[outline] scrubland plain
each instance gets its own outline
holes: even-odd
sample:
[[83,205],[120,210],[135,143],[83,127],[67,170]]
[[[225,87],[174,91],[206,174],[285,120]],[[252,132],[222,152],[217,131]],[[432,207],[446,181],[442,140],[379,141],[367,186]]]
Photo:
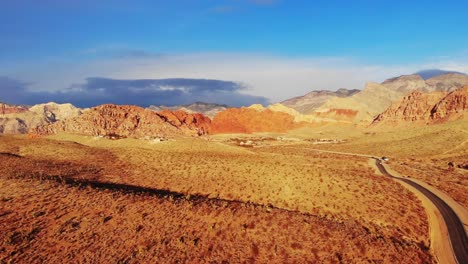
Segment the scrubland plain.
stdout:
[[230,143],[191,138],[178,138],[174,141],[156,142],[146,140],[126,139],[114,141],[100,138],[69,135],[58,135],[49,138],[28,139],[20,136],[0,136],[1,225],[0,259],[4,261],[51,261],[55,260],[82,261],[97,260],[119,262],[165,261],[174,262],[190,259],[199,262],[247,261],[302,262],[306,261],[331,263],[348,262],[434,262],[429,248],[428,225],[424,210],[415,196],[397,183],[374,173],[365,158],[351,157],[313,152],[308,143],[299,143],[292,147],[275,144],[259,148],[243,148]]
[[393,169],[402,175],[422,180],[427,183],[446,193],[456,201],[465,207],[468,207],[468,170],[457,167],[468,163],[468,121],[463,120],[436,125],[414,128],[397,129],[392,131],[369,130],[361,135],[352,137],[348,142],[341,144],[317,145],[313,148],[373,155],[380,157],[385,156],[390,158],[389,163]]

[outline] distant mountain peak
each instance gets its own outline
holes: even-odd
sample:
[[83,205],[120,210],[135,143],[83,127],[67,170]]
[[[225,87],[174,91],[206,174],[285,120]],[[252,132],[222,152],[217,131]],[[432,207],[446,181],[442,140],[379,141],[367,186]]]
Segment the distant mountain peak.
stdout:
[[455,71],[450,71],[438,69],[425,69],[427,70],[422,70],[415,73],[415,74],[420,76],[425,80],[438,76],[446,74],[458,74],[465,75],[467,74]]
[[400,82],[407,81],[419,81],[424,79],[419,75],[417,74],[410,74],[408,75],[402,75],[395,77],[390,78],[384,81],[382,84],[385,84],[400,81]]

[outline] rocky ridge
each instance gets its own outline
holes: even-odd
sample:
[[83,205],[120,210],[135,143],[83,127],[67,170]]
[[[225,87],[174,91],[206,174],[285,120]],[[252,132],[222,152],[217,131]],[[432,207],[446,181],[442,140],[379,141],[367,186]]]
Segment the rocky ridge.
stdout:
[[171,111],[167,110],[159,112],[153,111],[136,106],[107,104],[95,107],[85,112],[81,116],[56,122],[52,124],[44,125],[34,128],[31,132],[41,135],[47,135],[61,133],[67,133],[96,136],[129,137],[135,138],[152,137],[164,137],[176,135],[188,135],[192,136],[208,134],[210,130],[211,120],[207,117],[201,114],[191,114],[181,111]]
[[468,110],[468,86],[466,86],[451,92],[436,91],[429,93],[423,93],[419,91],[414,91],[407,95],[400,101],[393,104],[386,110],[380,114],[373,120],[372,125],[390,125],[394,126],[412,123],[430,124],[443,122],[450,120],[464,118]]
[[467,85],[450,93],[441,100],[435,105],[431,111],[431,117],[433,120],[442,121],[459,118],[463,118],[468,111],[468,85]]

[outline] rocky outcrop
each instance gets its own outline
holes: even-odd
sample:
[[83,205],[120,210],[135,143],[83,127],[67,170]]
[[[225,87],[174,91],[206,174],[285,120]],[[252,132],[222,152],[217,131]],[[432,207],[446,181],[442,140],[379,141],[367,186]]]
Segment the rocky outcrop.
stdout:
[[28,125],[21,119],[17,118],[0,118],[0,134],[23,134],[27,133],[28,129]]
[[266,132],[285,132],[301,125],[295,122],[294,121],[294,117],[286,113],[272,111],[268,109],[262,109],[248,108],[242,107],[244,108],[230,108],[217,114],[214,118],[212,124],[212,129],[213,133],[243,133]]
[[44,104],[38,104],[33,106],[29,108],[29,111],[42,115],[46,118],[51,122],[54,122],[70,118],[76,117],[82,114],[83,110],[72,105],[68,103],[64,104],[59,104],[52,102]]
[[441,100],[435,105],[431,111],[431,119],[437,121],[444,121],[448,119],[455,119],[463,116],[468,110],[468,85],[461,88],[450,93]]
[[209,133],[210,129],[210,119],[200,114],[190,114],[180,111],[168,111],[156,112],[136,106],[106,104],[90,109],[78,117],[61,121],[48,125],[40,126],[32,130],[33,133],[44,135],[62,133],[68,133],[85,135],[100,136],[129,137],[138,138],[155,136],[162,137],[177,135],[201,135]]
[[24,106],[17,106],[4,104],[0,105],[0,134],[23,134],[28,132],[32,128],[49,124],[56,122],[58,120],[75,117],[81,114],[82,110],[70,104],[63,104],[49,103],[47,104],[36,105],[29,108]]
[[200,135],[209,134],[211,127],[211,119],[199,113],[189,113],[180,110],[176,111],[164,110],[158,113],[157,113],[161,118],[175,127],[180,128],[188,128],[189,130],[196,131]]
[[429,121],[431,115],[431,111],[436,104],[447,94],[443,92],[423,93],[419,91],[413,91],[402,99],[402,100],[393,104],[386,110],[380,114],[374,119],[373,124],[381,123],[385,123],[389,124],[396,125],[402,122]]
[[372,123],[372,125],[404,125],[410,123],[430,124],[442,122],[455,119],[463,118],[468,111],[468,86],[466,86],[449,93],[440,91],[429,93],[423,93],[419,91],[414,91],[407,95],[400,101],[393,104],[386,110],[377,116]]

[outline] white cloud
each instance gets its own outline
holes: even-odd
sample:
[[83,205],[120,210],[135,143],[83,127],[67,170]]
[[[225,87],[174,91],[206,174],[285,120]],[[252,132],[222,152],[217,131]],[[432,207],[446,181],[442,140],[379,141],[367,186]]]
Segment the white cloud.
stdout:
[[326,89],[335,90],[339,88],[362,89],[367,81],[373,81],[380,82],[388,78],[399,75],[413,73],[422,69],[435,68],[464,72],[468,72],[468,62],[463,58],[455,59],[441,58],[410,65],[379,65],[362,62],[356,59],[327,57],[319,58],[296,58],[256,54],[234,53],[198,53],[194,54],[184,54],[141,57],[142,56],[85,60],[78,62],[70,62],[58,60],[43,61],[39,63],[10,67],[8,72],[0,72],[0,75],[10,76],[25,81],[33,83],[31,87],[37,90],[46,90],[55,91],[67,88],[73,84],[82,83],[86,78],[95,76],[118,79],[150,79],[173,78],[190,78],[213,79],[232,81],[244,84],[248,87],[243,93],[270,98],[273,102],[304,94],[312,90]]

